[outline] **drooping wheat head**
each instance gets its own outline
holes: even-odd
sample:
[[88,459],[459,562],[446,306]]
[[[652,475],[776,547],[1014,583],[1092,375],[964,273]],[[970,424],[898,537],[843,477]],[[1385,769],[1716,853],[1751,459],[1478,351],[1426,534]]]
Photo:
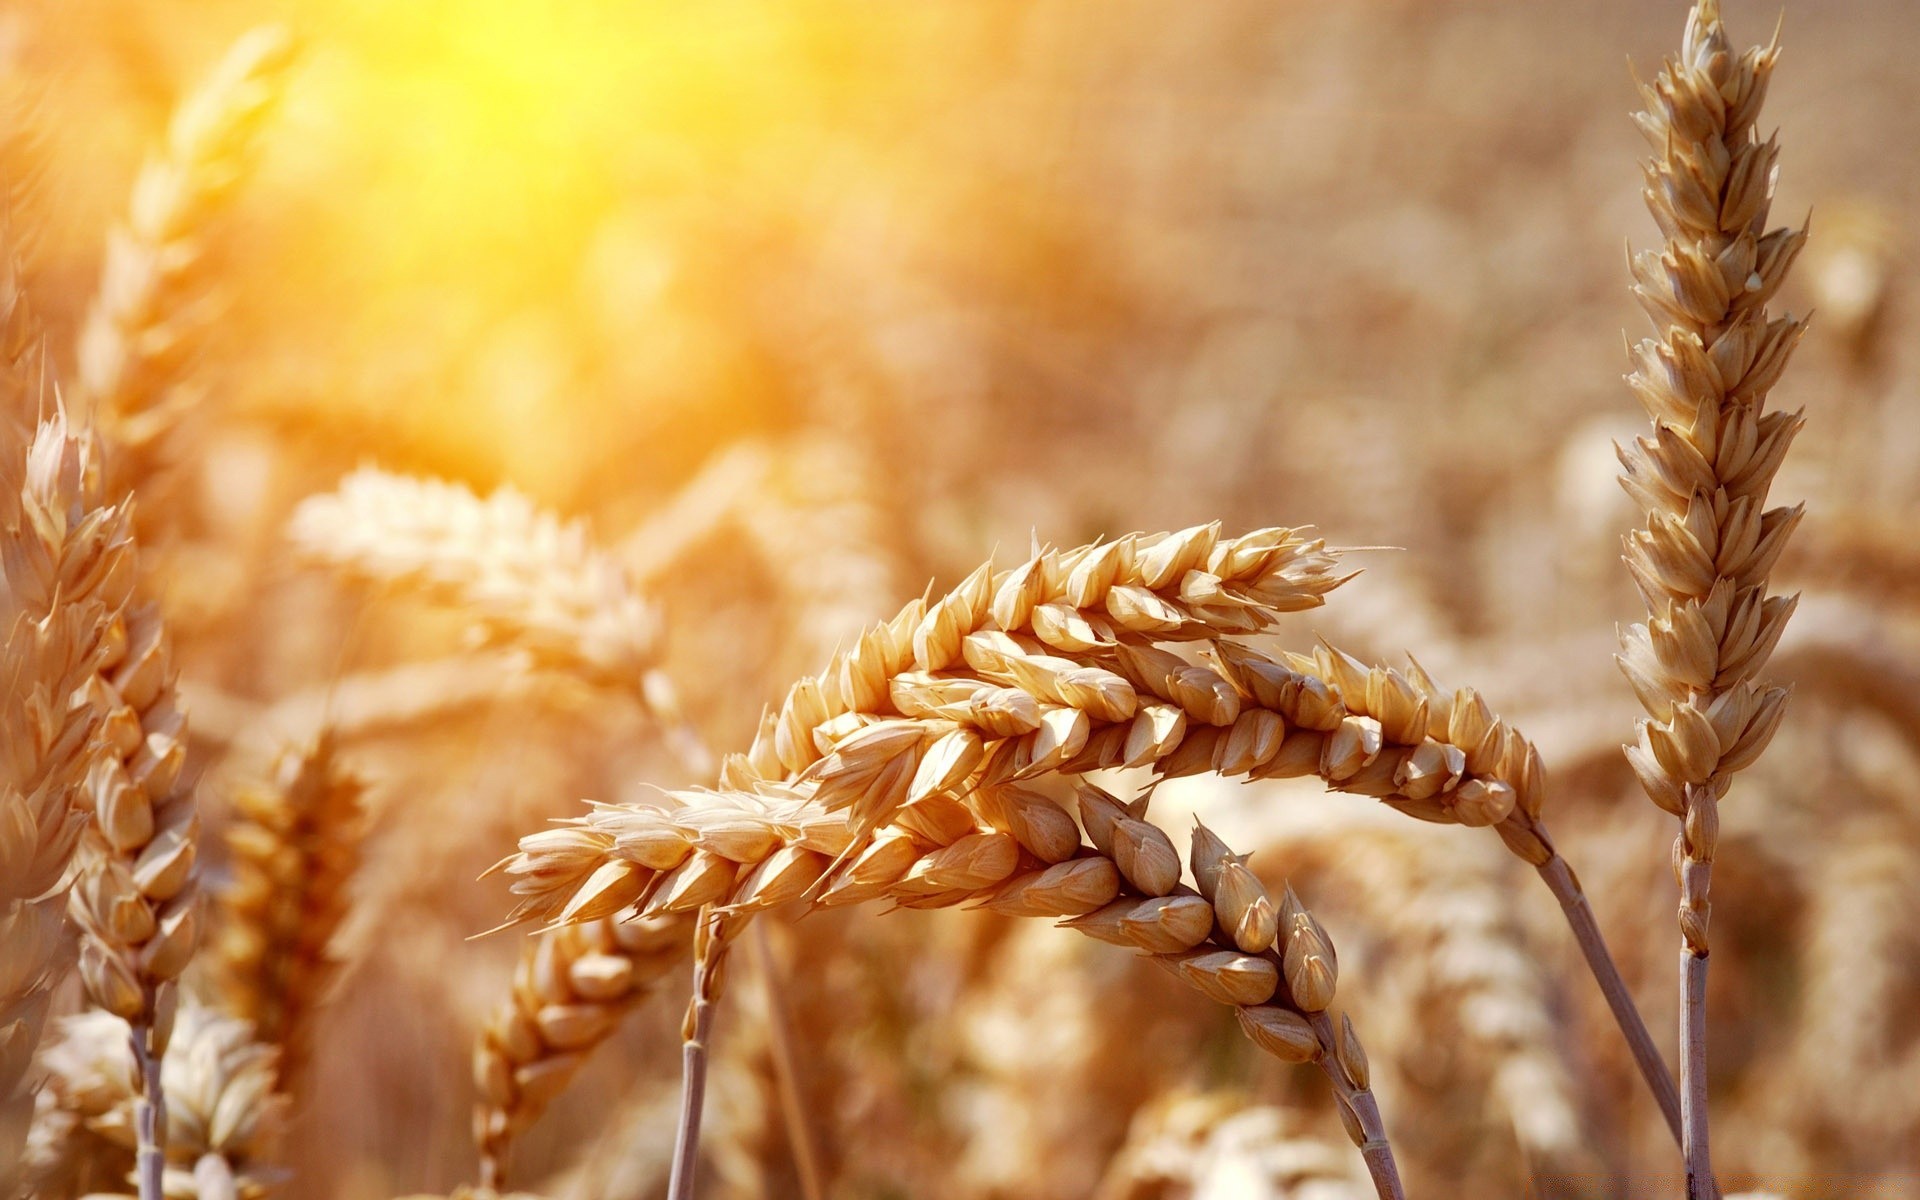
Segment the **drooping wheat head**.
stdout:
[[[191,1003],[180,1008],[161,1076],[167,1099],[168,1139],[165,1151],[164,1195],[185,1200],[229,1200],[262,1197],[284,1177],[271,1158],[287,1120],[289,1101],[277,1088],[277,1049],[254,1039],[251,1024],[215,1009]],[[140,1080],[121,1022],[97,1010],[66,1018],[45,1062],[51,1073],[36,1128],[35,1162],[36,1195],[59,1196],[100,1177],[104,1168],[124,1172],[133,1165],[139,1134]]]

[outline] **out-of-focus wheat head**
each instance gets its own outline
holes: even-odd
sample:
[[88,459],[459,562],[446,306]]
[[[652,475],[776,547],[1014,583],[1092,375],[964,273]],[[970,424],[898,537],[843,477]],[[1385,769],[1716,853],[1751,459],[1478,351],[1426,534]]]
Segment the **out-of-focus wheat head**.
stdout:
[[[77,342],[77,383],[114,453],[108,465],[112,489],[120,494],[152,479],[166,463],[168,437],[194,399],[182,390],[192,386],[192,368],[216,312],[201,257],[209,223],[248,168],[253,141],[278,98],[295,46],[287,29],[266,25],[243,36],[203,82],[173,112],[163,147],[147,161],[136,179],[125,220],[109,236],[97,293]],[[142,520],[160,520],[164,514],[153,511]]]
[[[270,1158],[287,1119],[288,1099],[277,1090],[277,1049],[257,1041],[248,1022],[191,1002],[179,1010],[161,1075],[169,1109],[164,1194],[184,1200],[258,1200],[284,1177]],[[57,1039],[43,1059],[51,1074],[35,1126],[35,1196],[70,1197],[107,1184],[102,1175],[121,1172],[112,1182],[124,1187],[137,1141],[139,1077],[121,1021],[101,1011],[64,1018]]]
[[1355,1177],[1347,1154],[1310,1130],[1305,1114],[1255,1102],[1250,1095],[1178,1091],[1157,1098],[1138,1112],[1094,1196],[1096,1200],[1360,1200],[1370,1192],[1364,1180]]
[[632,921],[603,920],[551,931],[530,940],[518,964],[509,998],[498,1006],[475,1044],[474,1071],[479,1100],[474,1120],[484,1186],[500,1187],[506,1178],[513,1138],[539,1117],[550,1100],[564,1088],[592,1050],[612,1034],[623,1016],[657,987],[662,977],[683,962],[692,936],[691,921],[678,915]]
[[[0,471],[8,496],[0,533],[0,740],[0,1164],[19,1164],[33,1098],[28,1072],[54,986],[63,972],[71,949],[64,919],[70,870],[88,815],[87,782],[105,755],[99,742],[109,719],[109,705],[95,673],[116,649],[117,623],[133,583],[132,544],[125,508],[91,504],[85,480],[93,463],[87,442],[71,436],[58,409],[39,429],[21,460]],[[18,1181],[11,1165],[0,1166],[0,1190],[10,1190]]]
[[411,590],[472,615],[481,640],[525,652],[541,665],[565,671],[631,696],[675,730],[679,728],[679,707],[670,681],[658,670],[659,638],[658,616],[618,563],[593,543],[582,522],[563,522],[509,487],[482,498],[459,484],[407,478],[368,468],[348,476],[334,493],[303,501],[290,522],[289,535],[302,556],[366,582]]
[[231,881],[219,894],[219,922],[207,954],[221,1010],[251,1023],[260,1039],[281,1049],[281,1089],[293,1095],[301,1068],[312,1051],[317,1008],[326,1000],[339,967],[331,944],[349,905],[348,889],[358,865],[365,824],[364,783],[339,761],[333,735],[325,730],[308,747],[283,753],[270,779],[241,789],[233,800],[234,817],[224,833],[231,857]]

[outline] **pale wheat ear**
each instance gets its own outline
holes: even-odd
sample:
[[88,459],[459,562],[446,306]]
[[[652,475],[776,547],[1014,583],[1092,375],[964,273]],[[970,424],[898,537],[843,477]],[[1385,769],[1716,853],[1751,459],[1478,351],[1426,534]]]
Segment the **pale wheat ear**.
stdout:
[[[96,503],[84,487],[93,449],[89,441],[72,436],[58,408],[0,474],[12,489],[0,509],[0,747],[0,967],[0,1060],[0,1193],[12,1195],[27,1188],[22,1166],[36,1087],[30,1068],[55,989],[72,969],[71,933],[65,917],[81,841],[89,823],[87,785],[113,753],[103,740],[115,712],[98,673],[111,657],[133,579],[133,544],[124,508]],[[17,361],[5,377],[17,383]]]
[[1767,594],[1769,575],[1802,512],[1801,507],[1764,509],[1771,481],[1802,422],[1796,414],[1764,411],[1765,400],[1803,332],[1803,320],[1769,317],[1767,307],[1806,240],[1806,229],[1766,228],[1777,166],[1777,141],[1760,139],[1755,125],[1778,52],[1776,43],[1734,55],[1714,0],[1701,0],[1688,17],[1683,53],[1642,90],[1648,104],[1637,120],[1655,154],[1646,164],[1646,201],[1665,238],[1662,247],[1633,257],[1634,290],[1656,333],[1635,347],[1629,384],[1651,419],[1655,436],[1623,449],[1624,481],[1644,509],[1645,525],[1628,535],[1626,564],[1648,605],[1649,620],[1623,633],[1621,663],[1647,712],[1628,755],[1650,798],[1682,819],[1674,856],[1681,886],[1682,1102],[1690,1198],[1704,1200],[1715,1192],[1709,1150],[1705,1063],[1709,888],[1719,829],[1718,805],[1736,772],[1757,758],[1779,726],[1788,692],[1757,680],[1794,604]]
[[327,999],[340,967],[332,941],[348,911],[348,887],[357,869],[366,823],[363,782],[338,760],[332,731],[325,730],[308,746],[283,752],[268,779],[249,782],[233,799],[235,816],[225,833],[231,859],[231,881],[218,897],[222,920],[209,951],[211,973],[222,1010],[251,1023],[261,1041],[280,1048],[279,1091],[293,1096],[313,1047],[315,1012]]
[[470,613],[484,642],[527,654],[540,666],[561,670],[625,696],[658,721],[691,773],[702,778],[712,768],[711,756],[680,710],[672,682],[659,669],[660,637],[658,612],[639,592],[622,566],[593,541],[583,523],[563,521],[507,486],[483,498],[457,483],[411,478],[364,467],[343,479],[334,493],[309,498],[294,510],[287,536],[302,559],[334,569],[355,580],[408,591]]
[[[168,633],[153,607],[129,603],[138,565],[126,508],[103,500],[91,433],[72,433],[60,412],[41,426],[30,448],[18,510],[29,522],[9,529],[8,592],[16,603],[45,606],[76,605],[95,614],[84,637],[96,648],[69,662],[86,662],[94,673],[53,702],[83,709],[96,724],[70,800],[93,814],[76,857],[80,868],[66,899],[82,935],[78,968],[90,1003],[127,1023],[141,1075],[140,1097],[135,1107],[141,1193],[156,1198],[160,1192],[165,1140],[164,1094],[159,1071],[171,1026],[175,986],[198,944],[198,827],[192,787],[183,777],[186,726],[176,693]],[[8,730],[10,744],[38,745],[40,733]]]
[[[264,26],[241,36],[201,84],[174,109],[163,145],[148,160],[135,181],[126,216],[109,237],[97,292],[89,309],[78,345],[76,384],[110,447],[108,491],[117,496],[149,485],[168,464],[168,439],[195,398],[186,394],[197,353],[211,325],[201,252],[210,225],[250,166],[255,135],[274,109],[296,50],[293,36],[281,26]],[[163,521],[167,505],[148,504],[143,521]]]

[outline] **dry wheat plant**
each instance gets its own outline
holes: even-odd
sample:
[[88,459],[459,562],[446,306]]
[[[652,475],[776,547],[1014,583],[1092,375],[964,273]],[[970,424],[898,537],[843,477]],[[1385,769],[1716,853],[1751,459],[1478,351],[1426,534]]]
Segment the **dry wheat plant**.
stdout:
[[[0,13],[0,640],[0,1200],[390,1200],[399,1197],[1297,1200],[1920,1195],[1920,653],[1915,322],[1899,211],[1920,201],[1900,0],[1825,14],[1757,46],[1714,0],[1512,6],[1226,4],[1157,11],[1010,0],[880,8],[839,0],[695,7],[287,0],[266,7],[79,0]],[[1616,48],[1647,64],[1681,25],[1626,121]],[[1630,219],[1635,127],[1649,228]],[[1616,357],[1630,296],[1652,326]]]

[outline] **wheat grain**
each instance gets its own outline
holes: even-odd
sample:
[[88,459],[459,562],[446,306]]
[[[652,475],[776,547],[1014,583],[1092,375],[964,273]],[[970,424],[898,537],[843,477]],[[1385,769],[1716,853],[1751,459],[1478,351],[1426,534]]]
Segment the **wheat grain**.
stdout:
[[332,733],[324,730],[306,749],[282,755],[271,782],[244,788],[234,799],[235,819],[225,833],[232,860],[232,881],[220,894],[220,924],[208,950],[222,1010],[251,1023],[260,1039],[281,1049],[280,1089],[292,1095],[312,1046],[315,1008],[325,1000],[339,966],[331,943],[348,907],[347,888],[357,868],[364,827],[363,783],[337,760]]
[[[79,339],[77,380],[111,450],[109,491],[119,496],[151,480],[166,464],[168,439],[193,399],[182,392],[211,322],[202,256],[207,227],[248,168],[252,141],[279,97],[294,48],[287,30],[269,25],[244,34],[196,90],[183,99],[172,115],[163,148],[147,161],[136,179],[126,218],[109,236],[98,289]],[[145,519],[161,519],[164,514],[154,510]]]
[[1634,348],[1630,383],[1653,421],[1653,433],[1620,450],[1624,485],[1647,519],[1626,541],[1626,562],[1647,604],[1650,619],[1623,634],[1621,665],[1648,714],[1627,754],[1651,800],[1683,821],[1674,854],[1682,890],[1683,1085],[1690,1195],[1704,1198],[1712,1189],[1705,1102],[1704,998],[1711,870],[1719,828],[1717,807],[1735,773],[1759,756],[1779,725],[1788,692],[1756,681],[1796,602],[1767,594],[1768,578],[1803,508],[1764,509],[1771,481],[1804,419],[1800,413],[1766,412],[1763,405],[1804,329],[1794,317],[1770,318],[1766,307],[1805,241],[1805,230],[1767,229],[1778,151],[1776,140],[1761,141],[1755,126],[1778,53],[1777,44],[1734,54],[1716,0],[1702,0],[1690,11],[1682,51],[1643,92],[1646,109],[1636,118],[1651,148],[1645,198],[1666,242],[1633,258],[1634,291],[1657,332]]

